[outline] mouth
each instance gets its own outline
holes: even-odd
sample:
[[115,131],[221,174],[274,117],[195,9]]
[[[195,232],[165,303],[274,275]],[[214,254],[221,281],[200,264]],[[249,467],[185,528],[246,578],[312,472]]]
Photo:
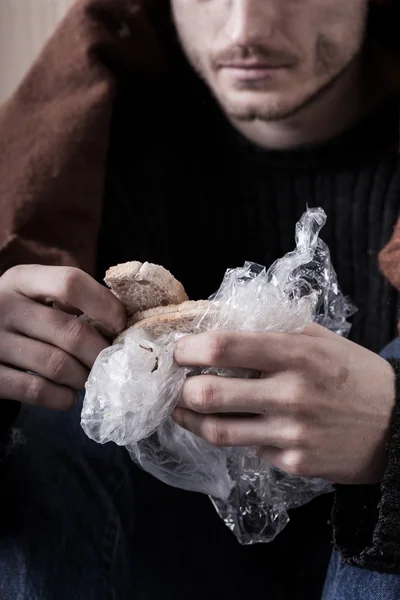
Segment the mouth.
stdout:
[[240,62],[224,63],[219,66],[221,70],[227,73],[235,79],[250,81],[264,80],[273,78],[278,72],[288,69],[291,66],[287,64],[272,64],[256,62]]

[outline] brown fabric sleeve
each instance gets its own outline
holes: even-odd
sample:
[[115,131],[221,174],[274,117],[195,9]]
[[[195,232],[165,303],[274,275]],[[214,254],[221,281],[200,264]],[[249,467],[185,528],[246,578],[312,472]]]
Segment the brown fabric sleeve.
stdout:
[[118,79],[123,76],[134,77],[141,72],[155,72],[162,67],[161,53],[149,15],[149,0],[80,0],[71,9],[15,93],[0,109],[0,274],[13,265],[24,263],[35,263],[79,266],[90,272],[94,267],[97,237],[101,215],[104,173],[113,103]]

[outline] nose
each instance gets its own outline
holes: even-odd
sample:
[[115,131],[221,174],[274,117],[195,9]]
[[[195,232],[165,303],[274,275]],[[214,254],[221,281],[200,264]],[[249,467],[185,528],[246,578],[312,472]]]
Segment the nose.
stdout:
[[247,46],[263,42],[267,40],[272,36],[277,18],[276,0],[232,0],[229,20],[226,26],[226,34],[231,44],[237,46]]

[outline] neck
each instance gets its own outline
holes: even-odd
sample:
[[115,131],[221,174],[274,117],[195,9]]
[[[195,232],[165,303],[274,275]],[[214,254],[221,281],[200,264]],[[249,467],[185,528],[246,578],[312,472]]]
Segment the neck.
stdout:
[[390,93],[376,69],[371,67],[373,61],[367,65],[365,60],[358,58],[325,90],[316,98],[295,114],[286,119],[274,122],[269,122],[260,120],[248,123],[236,121],[232,121],[233,125],[248,139],[254,143],[267,149],[285,150],[309,146],[322,143],[334,138],[349,129],[364,117],[383,101]]

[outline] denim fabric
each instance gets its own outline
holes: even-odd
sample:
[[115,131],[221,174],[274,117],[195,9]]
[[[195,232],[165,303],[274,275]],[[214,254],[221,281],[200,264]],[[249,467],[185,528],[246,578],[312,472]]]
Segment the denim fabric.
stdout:
[[326,581],[322,600],[399,600],[400,596],[400,576],[394,575],[383,574],[352,566],[347,564],[342,561],[339,553],[334,552],[331,559]]
[[27,407],[23,408],[17,424],[20,428],[20,438],[1,469],[0,488],[0,598],[6,600],[111,600],[134,598],[132,585],[134,573],[128,541],[132,530],[135,512],[132,505],[132,488],[134,481],[131,475],[129,458],[113,443],[100,447],[85,436],[79,425],[79,405],[71,411],[62,413]]
[[392,357],[395,358],[399,358],[400,356],[400,337],[397,337],[381,351],[380,355],[384,358],[388,358]]
[[163,484],[137,468],[124,449],[113,444],[99,445],[88,439],[80,427],[80,405],[64,413],[24,406],[17,422],[20,439],[0,468],[0,600],[189,600],[241,600],[248,595],[255,598],[267,595],[268,600],[319,600],[329,557],[329,527],[330,495],[319,498],[305,507],[293,511],[291,523],[273,544],[242,547],[220,519],[206,496],[172,488]]

